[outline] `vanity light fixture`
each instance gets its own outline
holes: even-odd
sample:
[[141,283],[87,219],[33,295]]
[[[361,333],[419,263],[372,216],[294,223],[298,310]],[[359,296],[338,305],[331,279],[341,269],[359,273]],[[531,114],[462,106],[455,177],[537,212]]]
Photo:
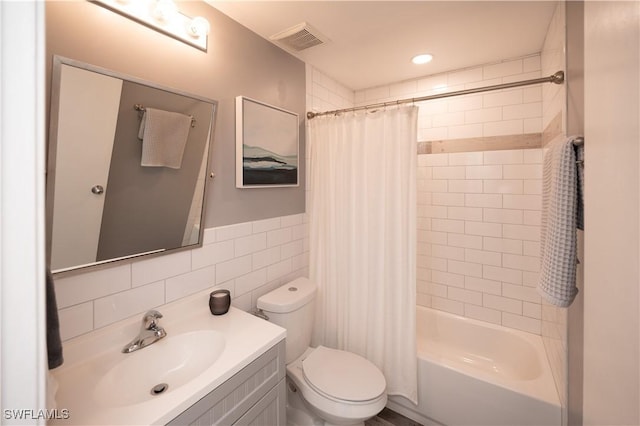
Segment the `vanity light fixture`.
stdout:
[[206,52],[208,44],[208,37],[210,26],[208,21],[202,17],[189,17],[181,13],[173,0],[92,0],[92,2],[165,34]]
[[415,56],[411,59],[414,64],[420,65],[421,64],[425,64],[429,62],[434,58],[431,54],[422,54]]

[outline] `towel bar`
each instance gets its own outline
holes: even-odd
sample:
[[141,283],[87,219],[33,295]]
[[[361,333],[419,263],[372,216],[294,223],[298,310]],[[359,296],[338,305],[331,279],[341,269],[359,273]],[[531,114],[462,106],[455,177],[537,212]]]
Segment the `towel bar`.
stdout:
[[[134,109],[142,113],[146,110],[143,104],[134,104]],[[192,116],[190,114],[191,122],[191,127],[193,128],[195,127],[196,119]]]

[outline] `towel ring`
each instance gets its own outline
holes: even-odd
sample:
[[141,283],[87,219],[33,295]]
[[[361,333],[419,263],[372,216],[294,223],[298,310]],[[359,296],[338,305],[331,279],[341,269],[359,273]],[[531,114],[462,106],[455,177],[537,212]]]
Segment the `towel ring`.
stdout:
[[[138,111],[140,115],[146,111],[146,108],[141,104],[134,104],[134,109]],[[191,115],[189,116],[191,119],[191,127],[194,128],[196,123],[196,119]]]

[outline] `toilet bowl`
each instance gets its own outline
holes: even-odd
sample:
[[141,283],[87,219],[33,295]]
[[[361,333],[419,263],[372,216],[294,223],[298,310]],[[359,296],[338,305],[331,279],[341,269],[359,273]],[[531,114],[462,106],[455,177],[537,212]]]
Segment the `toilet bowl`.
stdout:
[[323,346],[310,347],[316,289],[315,285],[306,278],[299,278],[260,297],[257,302],[257,307],[273,322],[287,329],[286,347],[287,395],[287,409],[288,425],[362,425],[365,420],[374,416],[384,408],[387,402],[386,381],[381,371],[372,363],[362,356],[346,351],[328,348]]
[[349,352],[331,349],[320,346],[316,348],[310,348],[299,358],[287,365],[287,376],[310,409],[329,424],[342,425],[351,425],[360,424],[382,410],[387,403],[386,382],[383,375],[374,365],[364,358]]

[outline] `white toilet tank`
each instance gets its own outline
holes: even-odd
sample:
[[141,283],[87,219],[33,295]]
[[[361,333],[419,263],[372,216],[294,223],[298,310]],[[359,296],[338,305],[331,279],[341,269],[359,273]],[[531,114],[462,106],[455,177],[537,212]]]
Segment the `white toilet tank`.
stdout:
[[315,313],[315,307],[316,285],[307,278],[300,277],[258,298],[257,303],[257,308],[262,310],[268,317],[270,321],[282,327],[287,330],[286,343],[286,364],[290,363],[303,354],[310,345]]

